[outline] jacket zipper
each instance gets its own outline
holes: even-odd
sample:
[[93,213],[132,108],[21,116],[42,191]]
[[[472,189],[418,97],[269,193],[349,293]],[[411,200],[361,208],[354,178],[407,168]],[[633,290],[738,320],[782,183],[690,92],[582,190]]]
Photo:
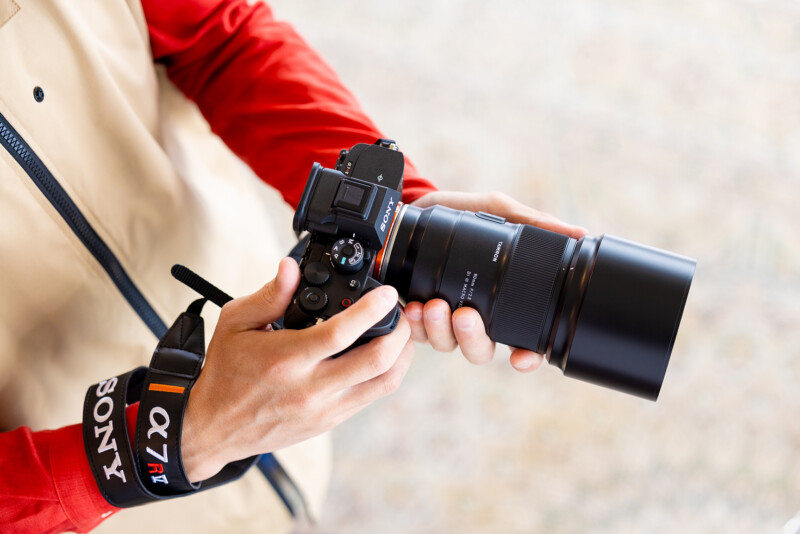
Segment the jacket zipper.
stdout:
[[18,163],[103,268],[126,300],[158,340],[166,333],[167,327],[129,276],[120,262],[108,246],[97,233],[57,180],[4,116],[0,112],[0,142]]

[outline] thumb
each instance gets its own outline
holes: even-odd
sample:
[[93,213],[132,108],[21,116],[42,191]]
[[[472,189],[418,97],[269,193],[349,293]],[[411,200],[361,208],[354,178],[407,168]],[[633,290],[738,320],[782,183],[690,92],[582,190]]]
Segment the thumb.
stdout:
[[236,330],[258,330],[265,327],[284,315],[299,284],[300,274],[297,263],[291,258],[281,260],[276,277],[254,293],[234,300],[228,305],[232,308],[230,312],[235,315]]

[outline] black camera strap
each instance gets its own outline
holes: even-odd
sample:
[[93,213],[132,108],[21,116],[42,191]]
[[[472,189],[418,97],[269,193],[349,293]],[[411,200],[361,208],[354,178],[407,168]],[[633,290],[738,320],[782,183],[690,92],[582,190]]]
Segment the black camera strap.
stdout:
[[[301,523],[312,521],[305,499],[301,491],[283,467],[273,453],[264,453],[255,462],[257,467],[271,485],[292,516]],[[180,264],[174,264],[171,270],[173,277],[193,289],[209,301],[221,307],[234,299],[232,297],[190,269]],[[293,248],[289,255],[299,263],[302,252],[308,239],[307,237]],[[271,324],[274,330],[283,329],[283,317]],[[205,490],[213,480],[202,482]],[[220,475],[224,474],[233,464],[229,464]]]
[[192,484],[187,477],[181,460],[180,449],[183,417],[191,388],[199,376],[205,352],[203,319],[199,316],[206,299],[201,299],[192,303],[187,311],[182,313],[165,335],[161,338],[150,362],[142,391],[136,429],[135,449],[138,462],[138,468],[145,486],[154,493],[162,495],[174,495],[199,490],[200,484]]
[[[184,413],[190,390],[200,373],[205,352],[203,320],[200,314],[206,299],[199,299],[191,304],[186,312],[182,313],[160,341],[153,355],[150,368],[141,367],[123,375],[106,380],[89,388],[85,400],[83,422],[84,443],[93,473],[103,496],[111,504],[118,507],[130,507],[205,490],[238,479],[258,460],[257,456],[230,463],[212,478],[194,485],[186,476],[180,456],[180,439]],[[126,422],[125,406],[140,401],[135,444],[131,448]]]
[[133,454],[128,435],[126,420],[126,405],[137,402],[146,371],[145,366],[126,373],[100,382],[90,387],[86,394],[83,413],[83,429],[84,443],[89,461],[94,477],[103,496],[110,504],[118,507],[133,506],[158,499],[152,495],[139,483]]

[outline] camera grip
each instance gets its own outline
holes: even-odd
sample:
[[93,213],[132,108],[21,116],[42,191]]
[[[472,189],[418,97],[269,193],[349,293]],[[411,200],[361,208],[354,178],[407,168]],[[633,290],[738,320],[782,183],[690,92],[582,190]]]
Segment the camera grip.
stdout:
[[336,358],[356,348],[369,342],[373,339],[391,333],[397,326],[402,313],[399,305],[396,305],[394,309],[387,314],[384,318],[364,333],[351,345],[342,351],[331,356],[332,358]]
[[[291,329],[303,329],[319,323],[346,309],[368,292],[382,285],[370,276],[375,258],[375,251],[363,248],[360,243],[351,238],[337,239],[327,236],[315,235],[305,241],[299,265],[302,277],[299,285],[283,319],[283,327]],[[397,326],[401,313],[399,304],[393,310],[360,336],[356,342],[345,350],[332,357],[336,357],[374,338],[391,333]],[[297,253],[298,246],[292,252]],[[351,250],[345,251],[348,246]]]

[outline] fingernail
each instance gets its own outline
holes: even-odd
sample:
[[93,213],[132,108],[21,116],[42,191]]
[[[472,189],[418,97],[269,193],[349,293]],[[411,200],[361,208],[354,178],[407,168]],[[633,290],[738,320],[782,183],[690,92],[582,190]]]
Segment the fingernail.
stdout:
[[457,315],[453,321],[454,326],[460,330],[472,330],[475,326],[476,322],[474,318],[466,316],[461,315]]
[[518,362],[517,363],[516,368],[519,369],[526,370],[524,369],[529,369],[533,364],[533,359],[531,358],[525,358]]
[[391,286],[384,286],[380,288],[380,294],[382,299],[387,303],[393,303],[391,304],[397,303],[398,299],[398,295],[396,290]]
[[436,308],[431,310],[430,310],[425,313],[426,317],[429,321],[437,322],[444,319],[444,310]]
[[406,308],[405,313],[408,318],[414,321],[419,321],[422,317],[422,311],[417,307],[413,307],[411,308]]
[[583,236],[584,235],[588,235],[589,233],[588,229],[584,228],[585,227],[576,226],[575,228],[577,233]]

